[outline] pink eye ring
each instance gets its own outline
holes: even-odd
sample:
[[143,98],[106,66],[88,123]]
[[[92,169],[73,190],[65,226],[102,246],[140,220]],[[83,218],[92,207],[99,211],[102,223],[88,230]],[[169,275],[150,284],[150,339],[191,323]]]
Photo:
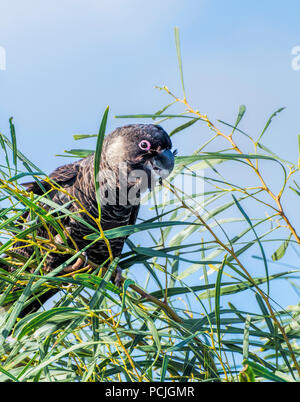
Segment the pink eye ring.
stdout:
[[151,146],[150,142],[147,140],[142,140],[139,144],[139,148],[145,151],[149,151],[151,147]]

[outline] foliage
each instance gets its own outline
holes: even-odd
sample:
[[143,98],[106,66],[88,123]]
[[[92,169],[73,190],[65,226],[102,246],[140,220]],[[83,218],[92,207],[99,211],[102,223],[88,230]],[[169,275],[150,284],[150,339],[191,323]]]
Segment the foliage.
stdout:
[[[299,171],[299,164],[284,160],[261,143],[273,119],[283,108],[273,113],[256,140],[239,127],[247,109],[241,105],[234,125],[218,120],[219,128],[207,117],[189,104],[185,94],[178,29],[175,35],[183,97],[176,96],[165,86],[158,88],[171,98],[171,103],[152,114],[116,116],[125,119],[149,119],[156,124],[173,124],[170,136],[181,136],[197,124],[200,133],[204,122],[209,138],[188,156],[178,156],[173,174],[142,201],[146,204],[150,199],[150,215],[145,209],[138,224],[103,232],[100,223],[90,236],[91,243],[100,238],[107,240],[126,234],[130,235],[120,260],[110,258],[108,270],[95,265],[93,270],[84,268],[73,274],[59,274],[65,265],[77,259],[83,250],[55,244],[55,238],[43,239],[36,235],[38,226],[52,227],[63,236],[62,216],[71,215],[76,219],[81,219],[64,206],[55,205],[47,196],[35,196],[25,191],[21,184],[25,179],[48,180],[46,175],[18,150],[14,124],[10,118],[11,137],[0,134],[2,156],[0,170],[0,234],[1,238],[0,301],[0,381],[222,381],[247,382],[268,381],[299,381],[299,305],[283,307],[271,296],[273,283],[288,283],[297,292],[299,269],[283,265],[288,251],[291,247],[299,258],[300,239],[291,217],[287,216],[282,200],[288,202],[286,191],[300,197],[300,187],[293,178]],[[39,311],[20,318],[22,309],[46,291],[55,288],[60,289],[60,296]],[[42,272],[43,263],[50,249],[73,255],[70,260],[50,273]],[[17,240],[34,247],[34,253],[28,261],[10,250]],[[99,161],[108,109],[106,109],[98,135],[75,135],[75,141],[98,136],[96,156]],[[119,289],[109,281],[117,262],[124,269],[123,286]],[[271,164],[276,173],[277,191],[272,190],[264,174]],[[183,176],[185,181],[191,178],[199,192],[177,186]],[[81,157],[90,154],[91,150],[77,149],[68,152],[69,156]],[[30,211],[30,222],[21,218],[25,211]],[[14,266],[16,270],[8,273],[4,266]],[[253,249],[260,255],[248,256]],[[240,172],[245,172],[241,181]]]

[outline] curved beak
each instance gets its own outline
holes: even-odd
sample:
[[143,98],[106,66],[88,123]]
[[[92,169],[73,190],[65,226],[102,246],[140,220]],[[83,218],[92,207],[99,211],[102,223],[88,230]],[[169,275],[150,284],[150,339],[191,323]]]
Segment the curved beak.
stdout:
[[174,167],[174,154],[169,150],[165,150],[154,157],[153,157],[151,161],[152,167],[155,173],[162,178],[166,178],[172,171]]

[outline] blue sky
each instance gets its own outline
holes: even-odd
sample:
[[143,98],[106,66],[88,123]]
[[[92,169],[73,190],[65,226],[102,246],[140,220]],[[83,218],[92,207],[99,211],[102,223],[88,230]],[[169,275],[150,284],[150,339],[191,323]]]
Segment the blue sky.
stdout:
[[[167,97],[153,89],[154,85],[166,84],[176,92],[180,92],[173,31],[174,26],[180,27],[186,87],[190,102],[212,118],[219,118],[233,122],[240,103],[246,104],[248,109],[246,122],[248,131],[254,134],[262,128],[268,116],[278,107],[286,105],[287,111],[283,113],[275,124],[271,142],[275,146],[283,136],[287,139],[285,153],[295,155],[295,134],[299,133],[298,102],[300,83],[300,73],[291,69],[291,48],[300,44],[299,29],[299,2],[291,0],[286,4],[280,1],[246,2],[235,1],[169,0],[148,2],[139,0],[33,1],[14,0],[0,4],[0,46],[5,47],[7,55],[7,70],[0,72],[1,97],[0,104],[1,131],[7,131],[9,117],[14,115],[20,146],[30,156],[45,170],[50,170],[58,164],[55,154],[74,145],[72,134],[79,132],[96,132],[101,114],[108,103],[111,108],[111,115],[127,113],[152,112],[167,102]],[[122,121],[110,119],[110,128],[120,125]],[[47,158],[40,151],[47,145]]]
[[[257,138],[271,113],[283,105],[288,108],[272,122],[272,130],[266,135],[265,144],[283,157],[293,160],[298,159],[297,136],[300,132],[299,110],[300,72],[291,68],[292,48],[300,45],[299,15],[300,7],[299,1],[264,0],[260,2],[229,0],[150,0],[54,0],[50,1],[26,0],[12,0],[0,3],[0,45],[6,49],[6,71],[0,71],[0,130],[8,134],[8,119],[13,115],[20,149],[44,171],[49,172],[67,160],[54,156],[66,149],[91,146],[88,142],[74,142],[72,135],[78,133],[96,133],[105,105],[110,105],[109,130],[129,122],[112,118],[117,114],[153,113],[170,101],[168,97],[155,89],[155,85],[166,85],[177,93],[181,92],[174,39],[174,26],[179,26],[186,88],[189,102],[213,120],[220,119],[234,123],[240,103],[247,105],[247,113],[241,124],[241,128]],[[203,143],[209,131],[204,126],[193,127],[173,140],[181,155],[193,152],[195,145]],[[291,214],[300,213],[295,199],[286,207]],[[271,169],[268,175],[278,174]],[[173,124],[165,124],[168,130]]]

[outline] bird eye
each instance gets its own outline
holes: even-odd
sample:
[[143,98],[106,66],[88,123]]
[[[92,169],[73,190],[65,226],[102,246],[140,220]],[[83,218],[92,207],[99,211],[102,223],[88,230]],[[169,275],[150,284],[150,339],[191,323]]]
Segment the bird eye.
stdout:
[[146,151],[150,150],[151,146],[150,142],[146,140],[142,140],[139,144],[139,148],[145,151]]

